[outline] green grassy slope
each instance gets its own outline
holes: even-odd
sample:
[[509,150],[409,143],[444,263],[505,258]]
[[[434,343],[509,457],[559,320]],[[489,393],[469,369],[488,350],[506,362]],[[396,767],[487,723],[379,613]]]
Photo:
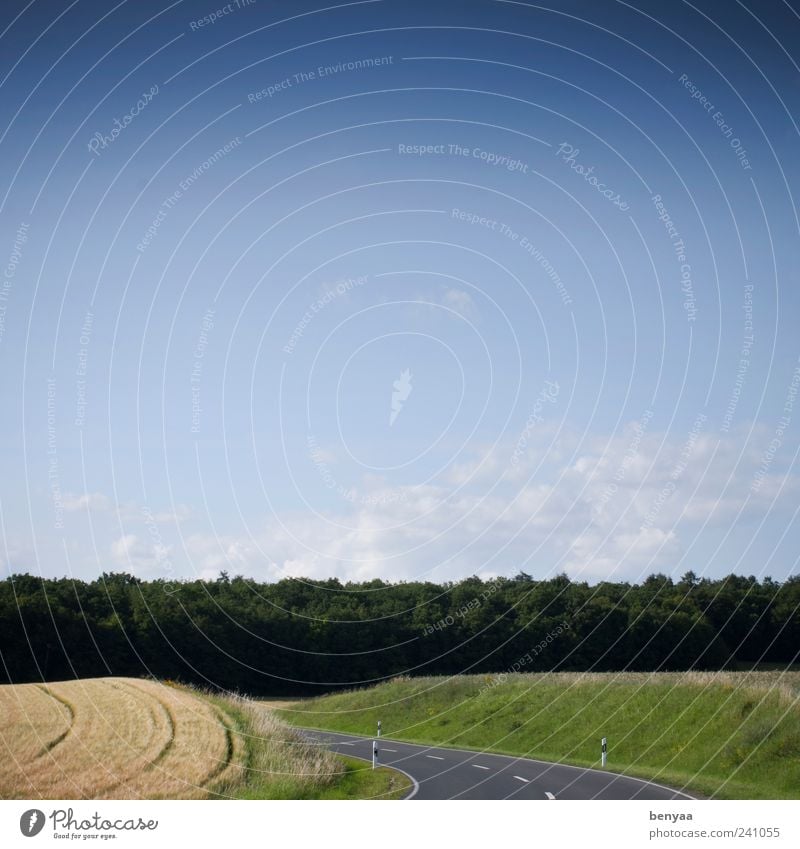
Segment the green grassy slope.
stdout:
[[397,679],[373,688],[340,693],[297,702],[277,712],[294,725],[371,735],[379,718],[385,735],[413,742],[495,751],[587,766],[599,767],[600,737],[609,738],[609,769],[659,781],[715,798],[800,798],[800,672],[734,672],[726,673],[629,673],[587,674],[573,673]]

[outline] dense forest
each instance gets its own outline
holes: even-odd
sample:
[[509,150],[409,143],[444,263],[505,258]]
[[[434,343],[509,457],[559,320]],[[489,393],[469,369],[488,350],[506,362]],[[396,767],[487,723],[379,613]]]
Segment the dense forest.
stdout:
[[255,694],[305,694],[372,683],[401,674],[411,675],[556,670],[668,670],[738,668],[760,662],[795,663],[800,651],[800,576],[781,582],[732,575],[718,580],[699,579],[691,572],[677,582],[658,574],[639,584],[574,582],[564,575],[540,582],[525,574],[485,581],[473,577],[453,584],[316,581],[289,579],[269,584],[221,573],[217,581],[145,581],[116,572],[89,582],[15,575],[0,582],[0,656],[5,680],[13,683],[110,675],[147,675]]

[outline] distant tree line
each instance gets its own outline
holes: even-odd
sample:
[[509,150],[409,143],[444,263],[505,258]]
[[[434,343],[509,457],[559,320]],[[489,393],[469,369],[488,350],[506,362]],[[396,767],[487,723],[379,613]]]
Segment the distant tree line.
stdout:
[[640,584],[574,582],[564,575],[539,581],[526,574],[486,581],[474,577],[454,583],[414,582],[391,584],[378,580],[360,583],[290,579],[267,584],[223,573],[215,581],[144,581],[124,573],[104,574],[93,582],[14,575],[0,582],[0,661],[4,680],[14,683],[112,675],[146,675],[255,694],[304,694],[374,683],[392,676],[554,670],[671,670],[732,668],[767,662],[783,665],[796,661],[800,650],[800,576],[782,582],[731,575],[717,580],[699,579],[690,571],[679,581],[655,574]]

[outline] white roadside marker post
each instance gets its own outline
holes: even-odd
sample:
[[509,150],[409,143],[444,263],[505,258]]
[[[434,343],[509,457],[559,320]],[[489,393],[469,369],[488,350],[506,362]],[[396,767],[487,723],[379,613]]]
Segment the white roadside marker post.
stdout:
[[382,721],[378,720],[377,725],[377,736],[380,737],[381,735],[381,722]]
[[604,769],[607,763],[607,738],[603,737],[601,741],[601,765]]
[[375,769],[378,762],[378,749],[377,742],[376,740],[373,741],[372,764],[373,771]]

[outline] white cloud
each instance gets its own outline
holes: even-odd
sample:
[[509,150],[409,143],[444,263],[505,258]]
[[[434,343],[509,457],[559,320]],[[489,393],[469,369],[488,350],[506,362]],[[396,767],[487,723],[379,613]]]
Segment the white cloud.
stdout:
[[[526,452],[513,464],[515,433],[497,445],[475,446],[426,486],[396,486],[380,476],[364,477],[357,503],[346,502],[325,514],[287,513],[266,518],[237,534],[228,528],[219,536],[202,530],[183,537],[177,517],[189,514],[188,507],[154,515],[159,527],[143,521],[141,510],[133,511],[110,545],[116,566],[152,577],[162,573],[164,562],[174,557],[176,574],[214,578],[222,570],[273,580],[286,575],[320,578],[410,580],[420,578],[450,580],[473,574],[513,574],[521,569],[540,577],[566,570],[573,578],[593,580],[608,578],[636,580],[654,571],[686,571],[680,560],[700,536],[715,529],[718,537],[735,525],[762,520],[782,486],[782,504],[789,504],[800,492],[799,480],[775,463],[755,491],[750,485],[762,459],[758,447],[742,450],[742,434],[718,435],[697,431],[690,440],[685,432],[674,437],[631,424],[610,438],[562,433],[545,424],[532,430]],[[203,527],[196,513],[193,525]]]
[[113,542],[111,546],[111,554],[118,563],[128,562],[142,553],[144,549],[138,537],[134,534],[127,534],[120,537]]
[[190,518],[193,514],[191,509],[186,505],[181,504],[175,505],[170,509],[162,510],[152,515],[153,519],[158,523],[171,523],[180,522]]
[[127,571],[132,571],[143,577],[162,577],[172,572],[171,556],[172,546],[165,545],[160,541],[145,541],[135,534],[131,533],[122,535],[113,541],[110,548],[112,557],[117,565]]
[[70,512],[75,512],[80,510],[99,511],[109,510],[113,504],[112,500],[102,493],[96,492],[91,493],[77,494],[70,493],[65,495],[62,502],[65,511]]
[[455,288],[449,288],[445,290],[442,300],[443,305],[468,318],[474,318],[477,314],[477,310],[473,299],[467,291]]
[[[544,428],[523,462],[511,467],[509,445],[483,451],[452,466],[436,485],[398,488],[399,497],[321,517],[297,516],[271,520],[252,546],[251,553],[266,552],[287,574],[317,577],[412,579],[419,577],[449,579],[482,572],[513,573],[521,568],[538,575],[564,570],[573,576],[593,580],[610,577],[635,580],[653,571],[672,571],[701,525],[724,526],[746,505],[748,518],[761,517],[770,505],[780,474],[755,495],[748,489],[757,461],[757,452],[746,452],[739,461],[740,443],[735,435],[723,439],[697,432],[691,440],[629,428],[611,439],[590,438],[581,443],[578,457],[536,470],[551,435]],[[797,491],[797,479],[789,478],[786,484]]]
[[99,492],[78,494],[70,493],[65,495],[62,502],[65,512],[87,511],[93,513],[114,513],[124,520],[139,519],[146,515],[148,519],[164,524],[184,521],[192,516],[192,511],[187,505],[179,504],[166,509],[155,512],[133,503],[117,504],[109,495]]
[[38,572],[35,551],[28,545],[20,545],[8,539],[4,539],[0,548],[0,572],[5,576],[17,573],[34,573]]
[[220,571],[246,572],[256,560],[256,547],[247,540],[227,537],[218,537],[208,534],[195,534],[185,539],[185,546],[197,575],[206,578],[216,578]]

